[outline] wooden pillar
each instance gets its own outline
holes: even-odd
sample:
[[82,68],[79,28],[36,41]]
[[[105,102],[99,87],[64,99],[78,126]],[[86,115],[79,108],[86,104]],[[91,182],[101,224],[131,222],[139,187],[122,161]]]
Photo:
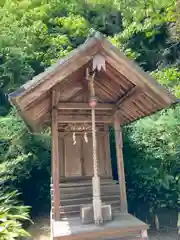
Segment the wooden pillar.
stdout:
[[93,161],[93,165],[94,175],[92,179],[93,200],[93,204],[94,218],[95,224],[99,225],[100,224],[103,222],[102,212],[102,208],[100,188],[100,181],[99,172],[99,168],[98,164],[99,164],[97,157],[97,143],[96,134],[95,115],[95,109],[93,106],[91,110],[92,116],[92,139]]
[[104,124],[104,129],[105,133],[104,140],[104,144],[105,150],[104,148],[105,153],[106,165],[107,173],[108,177],[112,177],[112,169],[111,164],[110,149],[110,144],[109,135],[109,131],[108,124]]
[[114,119],[114,129],[115,133],[116,151],[117,161],[118,173],[120,189],[120,209],[123,213],[127,212],[127,201],[126,190],[125,175],[124,170],[123,153],[122,149],[123,145],[122,140],[122,135],[119,118],[118,118],[117,114],[115,114]]
[[59,178],[60,180],[59,169],[59,143],[58,138],[59,140],[58,131],[58,126],[57,113],[57,109],[55,108],[57,99],[57,94],[55,90],[53,90],[52,93],[52,122],[51,131],[52,143],[51,162],[52,166],[51,164],[52,181],[53,187],[54,196],[53,194],[54,206],[54,218],[56,221],[60,220],[60,195]]

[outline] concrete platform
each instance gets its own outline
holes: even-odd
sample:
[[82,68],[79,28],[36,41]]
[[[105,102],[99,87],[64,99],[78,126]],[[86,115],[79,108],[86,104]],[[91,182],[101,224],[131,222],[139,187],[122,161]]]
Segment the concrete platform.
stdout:
[[53,238],[56,240],[62,240],[60,239],[67,240],[72,240],[89,239],[93,240],[102,239],[112,239],[124,237],[128,237],[128,239],[147,239],[146,235],[148,227],[148,225],[129,214],[122,214],[118,213],[113,216],[113,220],[108,222],[106,222],[101,226],[96,226],[95,224],[91,224],[83,225],[81,222],[79,217],[73,217],[56,222],[52,222],[52,230]]

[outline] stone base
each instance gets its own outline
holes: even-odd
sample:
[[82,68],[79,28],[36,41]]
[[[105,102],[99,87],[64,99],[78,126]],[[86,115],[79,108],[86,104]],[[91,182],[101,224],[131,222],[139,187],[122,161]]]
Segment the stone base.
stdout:
[[[93,205],[91,204],[87,205],[82,205],[80,210],[80,214],[81,222],[84,224],[89,224],[94,223],[94,220]],[[111,205],[102,204],[101,209],[102,207],[102,213],[103,221],[108,221],[112,220],[112,214]]]

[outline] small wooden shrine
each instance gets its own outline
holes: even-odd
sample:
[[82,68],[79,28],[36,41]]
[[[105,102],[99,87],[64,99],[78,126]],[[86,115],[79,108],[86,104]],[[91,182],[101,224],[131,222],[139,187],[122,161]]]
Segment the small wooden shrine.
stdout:
[[[73,51],[66,57],[60,60],[54,65],[25,84],[18,90],[10,94],[10,100],[16,107],[19,113],[32,131],[38,131],[47,126],[51,126],[52,142],[52,158],[51,211],[51,227],[53,239],[109,239],[125,237],[129,239],[147,239],[147,232],[148,226],[128,213],[122,147],[123,149],[121,126],[146,116],[177,102],[177,99],[164,89],[104,38],[101,34],[97,32],[83,44]],[[115,132],[117,162],[119,179],[118,183],[113,180],[111,165],[108,128],[109,125],[113,125]],[[83,225],[80,219],[80,212],[85,205],[92,206],[94,223]],[[110,206],[111,221],[104,222],[102,208],[104,204]]]

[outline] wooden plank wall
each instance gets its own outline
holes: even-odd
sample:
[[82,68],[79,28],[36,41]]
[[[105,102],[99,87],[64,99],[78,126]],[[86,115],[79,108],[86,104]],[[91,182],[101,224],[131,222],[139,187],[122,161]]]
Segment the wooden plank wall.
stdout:
[[80,176],[82,175],[81,168],[81,140],[79,136],[76,136],[76,143],[74,146],[73,143],[72,136],[68,134],[69,135],[66,135],[64,139],[65,143],[65,150],[64,154],[65,164],[65,176],[68,177]]
[[[59,155],[60,173],[60,177],[64,177],[89,176],[93,176],[93,172],[92,149],[92,136],[88,133],[88,141],[89,142],[85,143],[83,134],[76,134],[76,143],[77,144],[73,145],[72,133],[67,133],[59,132]],[[112,177],[112,173],[110,156],[110,152],[109,139],[107,131],[97,134],[98,155],[99,165],[99,170],[100,176],[105,177]]]

